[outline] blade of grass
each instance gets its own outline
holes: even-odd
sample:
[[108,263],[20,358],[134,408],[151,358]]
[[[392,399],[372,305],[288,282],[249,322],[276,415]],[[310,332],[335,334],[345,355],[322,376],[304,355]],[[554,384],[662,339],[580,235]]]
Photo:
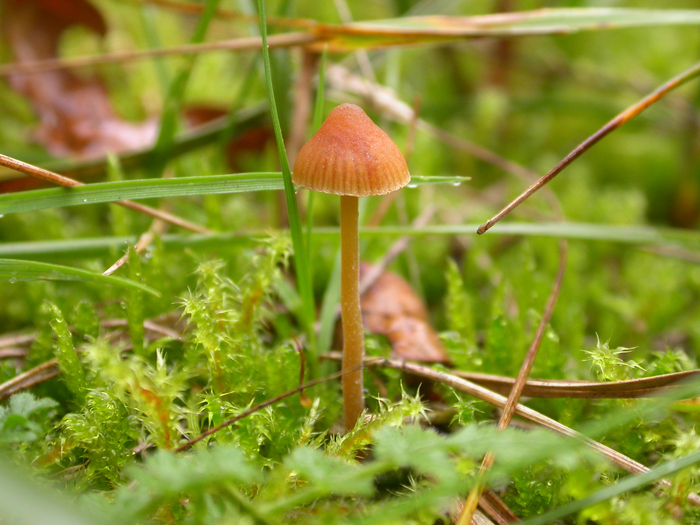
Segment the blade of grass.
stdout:
[[144,284],[125,278],[113,276],[106,276],[78,268],[33,261],[10,259],[0,259],[0,280],[5,280],[10,282],[44,280],[93,282],[100,284],[107,284],[127,288],[138,289],[156,296],[160,296],[159,292]]
[[265,7],[265,0],[258,0],[263,58],[270,108],[277,145],[280,165],[282,170],[289,223],[295,259],[295,266],[297,281],[302,302],[302,308],[304,317],[302,321],[308,338],[311,352],[310,368],[313,372],[317,360],[314,329],[315,309],[309,264],[304,246],[304,240],[301,227],[301,221],[295,193],[291,178],[291,172],[287,157],[273,88],[269,49],[267,45],[267,31]]
[[560,173],[576,159],[600,140],[632,119],[640,114],[671,91],[700,75],[700,62],[699,62],[667,82],[637,103],[620,113],[578,146],[550,171],[533,184],[492,218],[477,228],[477,234],[483,234],[530,196]]
[[[0,154],[0,164],[43,180],[69,188],[84,186],[82,182],[69,178]],[[115,201],[120,205],[133,210],[165,221],[180,227],[201,233],[208,233],[207,229],[173,215],[144,205],[127,200]]]
[[[538,236],[639,245],[676,246],[681,245],[700,250],[700,233],[691,230],[632,226],[628,227],[573,223],[508,223],[494,231],[492,235]],[[135,242],[137,237],[98,237],[83,239],[10,243],[0,243],[0,256],[15,257],[96,256],[106,254],[112,248]],[[166,235],[162,237],[164,247],[176,250],[187,248],[204,250],[225,247],[228,242],[251,242],[279,232],[267,230],[246,231],[189,235]],[[440,235],[475,235],[476,224],[446,225],[415,227],[407,226],[392,226],[361,229],[363,237],[411,236]],[[330,227],[316,228],[314,235],[321,237],[338,236],[339,229]]]
[[[510,223],[499,226],[498,233],[502,235],[516,235],[615,242],[635,244],[672,245],[677,242],[690,247],[700,248],[700,236],[697,232],[675,228],[659,228],[647,226],[614,226],[585,223],[562,222],[550,223],[523,223]],[[462,224],[460,225],[430,225],[415,229],[402,226],[387,226],[362,229],[362,235],[471,235],[475,233],[475,224]],[[319,230],[320,234],[325,230]]]
[[[0,215],[61,207],[77,206],[90,204],[154,198],[225,194],[249,192],[283,190],[284,186],[282,174],[275,172],[265,172],[185,177],[174,179],[154,179],[126,180],[74,186],[66,189],[55,188],[4,194],[0,194]],[[413,176],[412,186],[440,184],[458,184],[466,178],[460,177],[429,177]]]
[[[161,48],[162,44],[158,32],[158,27],[156,23],[156,17],[157,11],[152,5],[141,4],[138,9],[141,20],[147,45],[151,50]],[[171,80],[171,76],[165,60],[160,59],[154,59],[154,68],[162,94],[166,96]]]
[[524,521],[521,525],[544,525],[555,521],[579,511],[624,493],[636,490],[695,464],[700,462],[700,451],[696,451],[684,457],[672,460],[662,464],[642,474],[627,477],[614,485],[605,488],[585,498],[570,503],[545,514]]
[[33,211],[58,207],[65,207],[117,201],[129,199],[134,200],[153,198],[223,194],[282,189],[282,178],[280,173],[245,173],[235,174],[159,179],[127,180],[114,182],[97,183],[66,189],[47,189],[7,194],[0,194],[0,214],[4,214]]
[[326,353],[331,349],[337,313],[337,308],[339,304],[340,290],[340,250],[337,248],[332,270],[327,283],[322,299],[319,317],[319,327],[317,345],[319,353]]

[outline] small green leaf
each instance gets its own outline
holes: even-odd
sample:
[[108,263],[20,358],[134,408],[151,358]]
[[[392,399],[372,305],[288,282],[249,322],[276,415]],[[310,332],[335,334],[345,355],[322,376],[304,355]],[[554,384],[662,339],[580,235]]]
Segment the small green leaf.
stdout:
[[33,420],[33,416],[40,411],[55,407],[57,404],[54,400],[47,398],[35,398],[31,393],[25,392],[20,392],[11,397],[7,407],[0,406],[0,443],[18,443],[35,441],[40,438],[43,432],[43,425]]

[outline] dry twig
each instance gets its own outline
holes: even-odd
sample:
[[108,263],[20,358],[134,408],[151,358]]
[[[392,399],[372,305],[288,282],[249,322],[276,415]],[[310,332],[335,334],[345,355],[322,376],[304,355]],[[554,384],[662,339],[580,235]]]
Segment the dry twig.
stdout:
[[637,103],[620,113],[578,146],[551,170],[533,184],[492,218],[477,228],[477,233],[481,235],[487,231],[526,199],[545,185],[568,166],[577,158],[610,133],[641,113],[674,89],[682,85],[700,74],[700,62],[693,66],[667,82]]
[[[504,408],[507,398],[472,382],[449,373],[433,369],[429,367],[394,359],[374,357],[365,357],[364,362],[365,367],[386,367],[403,371],[410,374],[444,384],[450,387],[473,396],[499,408]],[[624,471],[634,474],[644,473],[650,471],[647,467],[624,455],[534,410],[518,403],[515,407],[515,414],[536,424],[565,436],[574,438],[584,443],[605,457]],[[690,493],[688,501],[696,506],[700,506],[700,496]],[[343,357],[340,353],[335,352],[327,354],[321,357],[339,360]],[[670,486],[670,482],[662,480],[657,483],[664,486]]]
[[[567,245],[566,241],[560,241],[560,264],[553,288],[548,299],[542,318],[539,324],[534,338],[529,348],[504,407],[498,423],[498,429],[503,430],[509,426],[527,379],[533,366],[547,326],[552,317],[563,279],[566,265]],[[485,455],[480,468],[476,483],[470,492],[457,525],[466,525],[470,524],[484,489],[486,476],[491,469],[495,461],[495,455],[490,452]]]

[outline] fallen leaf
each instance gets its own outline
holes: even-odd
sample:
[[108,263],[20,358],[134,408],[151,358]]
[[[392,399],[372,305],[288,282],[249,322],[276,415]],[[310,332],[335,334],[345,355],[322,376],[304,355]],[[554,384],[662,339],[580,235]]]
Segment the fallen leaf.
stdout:
[[[155,116],[141,122],[129,122],[122,119],[112,107],[107,87],[98,76],[76,76],[66,68],[34,74],[13,73],[8,78],[11,86],[31,102],[39,118],[39,125],[34,134],[34,139],[54,156],[90,160],[102,158],[108,153],[122,153],[146,149],[154,144],[158,133],[159,119]],[[107,26],[99,11],[86,0],[0,0],[3,16],[0,20],[0,37],[6,41],[17,63],[56,58],[60,39],[64,31],[72,25],[82,25],[101,36],[106,34]],[[242,155],[263,152],[275,137],[270,126],[249,130],[231,139],[226,149],[226,157],[235,172],[243,165]],[[187,128],[199,127],[226,115],[228,109],[203,105],[193,105],[184,109],[183,118]],[[31,176],[0,181],[0,193],[10,193],[43,187],[47,184]]]
[[[40,124],[35,133],[36,140],[54,155],[93,158],[102,156],[109,152],[121,152],[149,145],[155,140],[158,124],[156,118],[137,123],[126,122],[118,116],[112,107],[106,87],[98,77],[86,78],[78,77],[67,71],[57,70],[35,74],[13,74],[9,76],[10,85],[29,99],[40,119]],[[72,25],[82,25],[102,36],[106,33],[107,27],[99,11],[86,0],[2,0],[3,16],[0,22],[0,33],[9,45],[17,63],[54,58],[58,57],[58,46],[62,33]]]
[[[408,283],[396,274],[385,271],[361,297],[361,309],[365,328],[374,333],[385,335],[392,344],[394,356],[403,359],[425,362],[434,362],[449,363],[451,360],[439,339],[437,334],[430,325],[427,310],[424,304]],[[368,273],[372,267],[369,263],[361,263],[360,275]]]

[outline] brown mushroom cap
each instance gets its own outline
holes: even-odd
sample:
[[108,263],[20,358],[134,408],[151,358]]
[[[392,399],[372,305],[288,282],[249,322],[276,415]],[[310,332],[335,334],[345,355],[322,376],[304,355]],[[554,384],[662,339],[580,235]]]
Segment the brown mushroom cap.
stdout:
[[352,104],[343,104],[333,109],[318,131],[303,147],[299,153],[293,168],[293,182],[298,186],[321,192],[359,197],[385,194],[399,189],[411,181],[406,162],[401,152],[387,134],[374,124],[361,108]]

